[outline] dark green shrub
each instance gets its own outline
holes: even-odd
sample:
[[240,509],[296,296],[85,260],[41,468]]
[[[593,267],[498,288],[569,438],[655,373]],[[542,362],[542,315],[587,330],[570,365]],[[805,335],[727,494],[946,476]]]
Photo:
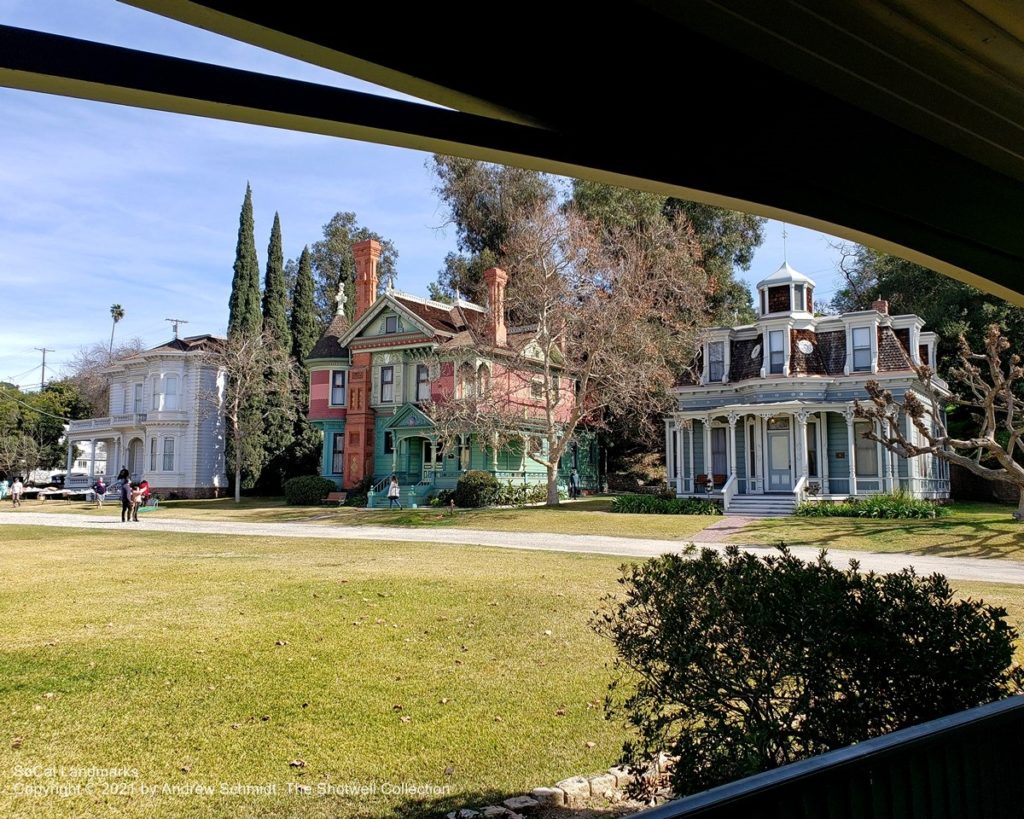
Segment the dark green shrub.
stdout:
[[456,505],[463,508],[473,508],[492,505],[500,484],[491,473],[480,470],[472,470],[467,472],[459,478],[454,494]]
[[455,493],[454,490],[448,489],[442,489],[437,492],[437,494],[430,498],[429,503],[431,507],[449,507]]
[[330,492],[337,491],[337,486],[332,480],[319,476],[301,476],[287,480],[283,486],[285,498],[288,505],[316,505],[325,499]]
[[645,495],[635,494],[615,497],[612,502],[611,511],[616,513],[639,514],[717,515],[722,513],[720,506],[716,501],[687,498],[665,498],[654,495]]
[[345,499],[341,506],[359,508],[366,508],[368,504],[368,493],[374,482],[372,476],[365,478],[353,488],[349,490]]
[[948,514],[948,510],[944,507],[927,500],[913,498],[902,492],[896,492],[847,499],[838,503],[828,501],[799,503],[795,511],[796,515],[806,517],[860,517],[880,519],[931,519]]
[[1005,609],[974,600],[956,600],[943,576],[918,577],[910,568],[894,574],[862,574],[854,563],[844,571],[831,565],[823,552],[815,562],[800,561],[782,547],[781,554],[763,558],[729,547],[724,555],[707,548],[698,554],[692,545],[684,554],[667,555],[624,568],[621,596],[610,596],[592,621],[593,628],[616,644],[622,676],[612,685],[609,708],[613,716],[622,714],[639,736],[624,746],[623,761],[635,767],[661,750],[680,756],[671,776],[675,792],[685,795],[1020,692],[1024,671],[1012,663],[1018,631],[1007,622]]

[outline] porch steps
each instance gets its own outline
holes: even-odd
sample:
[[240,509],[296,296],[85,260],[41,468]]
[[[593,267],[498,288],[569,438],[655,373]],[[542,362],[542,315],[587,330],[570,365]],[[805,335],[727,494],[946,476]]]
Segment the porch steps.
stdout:
[[771,517],[792,515],[795,509],[795,498],[791,495],[738,495],[733,497],[726,514],[731,515],[749,517]]

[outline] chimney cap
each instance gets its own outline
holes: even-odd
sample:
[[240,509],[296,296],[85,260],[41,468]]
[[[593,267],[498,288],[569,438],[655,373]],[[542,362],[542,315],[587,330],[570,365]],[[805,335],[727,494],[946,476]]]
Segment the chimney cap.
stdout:
[[484,271],[483,275],[486,282],[498,281],[503,284],[507,283],[508,279],[508,274],[503,269],[496,267],[491,267]]
[[879,298],[872,302],[871,307],[878,312],[884,314],[889,314],[889,303],[887,300]]

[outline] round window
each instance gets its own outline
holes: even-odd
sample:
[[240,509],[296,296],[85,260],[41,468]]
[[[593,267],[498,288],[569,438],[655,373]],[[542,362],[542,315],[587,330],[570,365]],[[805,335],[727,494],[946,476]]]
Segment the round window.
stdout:
[[761,345],[757,344],[752,348],[750,356],[752,360],[758,358],[761,352]]
[[809,354],[813,352],[813,344],[809,340],[805,339],[800,339],[797,343],[797,347],[800,352],[804,354]]

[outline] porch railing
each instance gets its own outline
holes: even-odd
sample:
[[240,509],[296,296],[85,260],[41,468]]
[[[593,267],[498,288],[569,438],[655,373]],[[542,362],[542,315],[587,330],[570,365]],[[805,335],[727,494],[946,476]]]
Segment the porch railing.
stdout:
[[104,417],[69,421],[69,432],[76,432],[94,429],[109,428],[111,425],[111,416]]
[[733,473],[724,484],[721,491],[723,502],[723,511],[728,511],[731,502],[736,493],[738,486],[737,476]]
[[724,819],[734,817],[820,817],[824,819],[899,819],[914,817],[971,817],[977,819],[1008,819],[1021,816],[1024,803],[1024,779],[1020,772],[1020,761],[1024,752],[1024,696],[1015,696],[730,783],[636,814],[647,819]]

